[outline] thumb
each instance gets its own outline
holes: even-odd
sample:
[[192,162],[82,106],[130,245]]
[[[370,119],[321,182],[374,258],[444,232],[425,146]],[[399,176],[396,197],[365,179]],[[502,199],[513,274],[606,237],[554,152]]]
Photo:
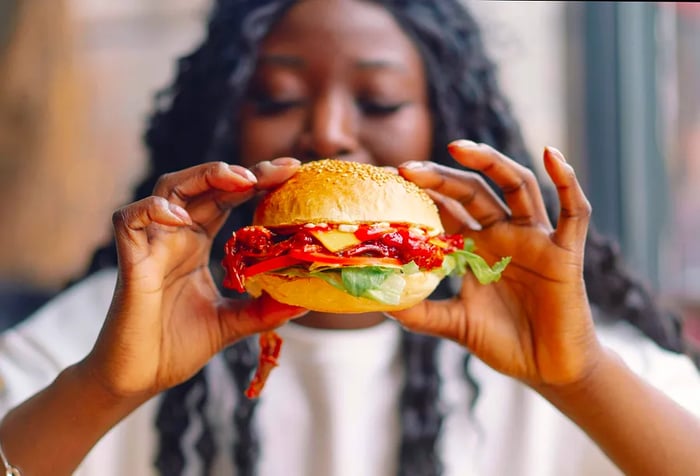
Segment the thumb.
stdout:
[[226,345],[254,334],[274,329],[282,325],[291,319],[300,317],[309,311],[305,308],[289,305],[276,301],[264,292],[259,298],[248,300],[225,299],[218,305],[221,334],[223,341]]
[[386,314],[395,319],[407,329],[414,332],[452,339],[463,333],[466,322],[463,308],[455,298],[437,301],[425,300],[412,307],[399,311],[394,311]]

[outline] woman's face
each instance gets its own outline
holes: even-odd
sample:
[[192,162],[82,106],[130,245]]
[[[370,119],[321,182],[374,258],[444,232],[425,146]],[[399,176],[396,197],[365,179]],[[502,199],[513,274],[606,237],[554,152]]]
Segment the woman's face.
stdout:
[[432,142],[426,80],[421,57],[411,41],[403,32],[390,14],[380,6],[369,2],[349,0],[304,0],[292,7],[270,33],[262,44],[258,63],[248,91],[241,118],[241,158],[243,165],[250,166],[260,161],[286,156],[309,160],[331,157],[394,167],[407,160],[425,160],[429,158]]

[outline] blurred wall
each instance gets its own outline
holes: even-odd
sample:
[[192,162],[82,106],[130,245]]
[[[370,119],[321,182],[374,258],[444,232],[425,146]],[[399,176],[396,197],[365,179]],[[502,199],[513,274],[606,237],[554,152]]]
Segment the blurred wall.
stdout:
[[146,169],[141,137],[153,94],[167,84],[175,57],[186,51],[201,32],[205,1],[183,1],[25,0],[19,2],[15,22],[0,53],[0,219],[4,229],[0,233],[0,282],[54,291],[83,272],[95,248],[111,238],[110,218],[114,209],[128,201],[131,189]]
[[570,129],[567,93],[567,50],[569,38],[567,34],[566,10],[569,2],[539,2],[466,0],[465,2],[480,22],[487,47],[498,67],[501,84],[512,104],[515,115],[519,121],[529,149],[539,165],[544,146],[550,145],[559,148],[575,166],[584,158],[576,157],[570,152],[572,133]]
[[[14,23],[0,58],[0,216],[3,229],[0,238],[0,274],[3,280],[34,282],[42,286],[53,286],[62,273],[75,272],[84,262],[83,252],[73,245],[77,240],[81,246],[92,245],[106,236],[105,227],[97,224],[94,212],[99,203],[85,211],[86,191],[96,200],[96,188],[91,185],[99,171],[96,161],[90,160],[85,152],[88,144],[81,131],[85,124],[86,84],[84,75],[78,73],[80,65],[71,48],[71,31],[65,2],[59,0],[49,1],[19,1]],[[83,237],[75,238],[77,230],[83,231]]]

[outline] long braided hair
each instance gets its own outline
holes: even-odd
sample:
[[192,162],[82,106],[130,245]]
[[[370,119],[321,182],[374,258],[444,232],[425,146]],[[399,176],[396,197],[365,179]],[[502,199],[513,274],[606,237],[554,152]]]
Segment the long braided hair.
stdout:
[[[179,60],[175,82],[156,97],[156,106],[145,139],[150,150],[151,172],[135,192],[138,199],[150,194],[159,175],[209,160],[237,161],[237,116],[255,65],[258,44],[294,0],[218,0],[210,17],[206,39],[195,51]],[[490,144],[522,164],[533,168],[519,128],[497,83],[495,66],[487,57],[478,26],[459,0],[374,0],[390,11],[421,53],[428,79],[434,132],[433,160],[456,167],[444,148],[451,139],[465,138]],[[157,419],[161,442],[156,465],[163,475],[181,475],[188,462],[186,456],[198,455],[200,474],[207,474],[218,451],[230,454],[238,475],[255,475],[260,446],[254,424],[255,402],[238,397],[231,424],[234,432],[229,448],[216,448],[203,409],[207,401],[207,373],[202,371],[189,381],[166,392]],[[402,353],[406,376],[400,402],[401,428],[399,475],[440,475],[442,468],[436,449],[443,417],[439,407],[439,378],[437,370],[438,339],[402,331]],[[586,242],[584,271],[589,298],[608,318],[627,320],[663,347],[678,351],[681,343],[679,328],[656,307],[650,293],[621,266],[620,253],[611,242],[591,231]],[[256,363],[255,346],[247,339],[228,348],[221,354],[235,385],[241,393]],[[97,252],[91,271],[117,263],[113,245]],[[222,232],[213,245],[212,274],[221,283],[220,259],[226,232]],[[251,210],[245,206],[236,210],[226,228],[231,230],[248,223]],[[478,396],[478,384],[468,371],[469,353],[464,355],[465,380],[473,390],[472,406]],[[548,187],[542,187],[552,220],[556,220],[556,197]],[[433,297],[447,297],[452,293],[444,282]],[[186,433],[196,426],[198,431],[184,443]]]

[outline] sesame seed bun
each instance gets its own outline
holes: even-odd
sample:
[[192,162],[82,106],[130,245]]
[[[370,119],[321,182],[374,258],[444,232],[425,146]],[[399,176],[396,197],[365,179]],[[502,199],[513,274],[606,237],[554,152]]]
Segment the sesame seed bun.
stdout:
[[386,222],[416,225],[431,230],[444,232],[436,205],[422,189],[398,175],[380,167],[353,162],[327,159],[304,164],[293,177],[262,199],[256,210],[253,221],[255,225],[270,227],[315,223],[353,224]]

